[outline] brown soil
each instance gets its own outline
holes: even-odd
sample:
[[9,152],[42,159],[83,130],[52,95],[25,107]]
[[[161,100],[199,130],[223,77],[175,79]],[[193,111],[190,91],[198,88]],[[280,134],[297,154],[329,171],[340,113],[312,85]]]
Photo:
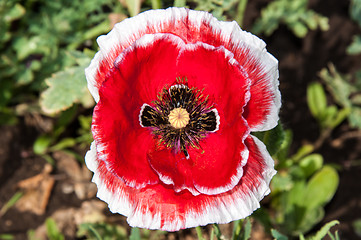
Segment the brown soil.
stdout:
[[[303,39],[296,38],[286,27],[282,26],[270,37],[261,36],[268,45],[268,50],[279,60],[280,78],[280,86],[283,104],[281,112],[281,120],[286,128],[292,129],[294,137],[293,151],[306,142],[314,142],[318,136],[318,128],[317,123],[310,114],[306,102],[306,88],[309,83],[318,80],[317,73],[330,62],[334,63],[337,69],[343,73],[351,73],[361,68],[361,56],[348,56],[345,52],[346,47],[350,44],[354,34],[361,34],[360,28],[350,20],[348,15],[349,1],[329,0],[331,1],[310,0],[310,7],[329,18],[330,30],[326,32],[312,31]],[[352,221],[361,218],[361,182],[359,178],[361,167],[361,138],[348,138],[336,146],[332,144],[333,139],[338,139],[354,130],[349,128],[346,121],[332,133],[331,138],[327,139],[318,151],[324,156],[326,163],[338,164],[340,168],[340,186],[334,198],[326,208],[326,216],[323,223],[337,218],[341,223],[339,227],[341,239],[358,239],[352,228]],[[0,208],[19,190],[18,183],[22,180],[27,179],[43,172],[46,161],[42,158],[33,154],[32,149],[33,142],[41,132],[37,126],[26,121],[26,117],[22,117],[16,126],[1,126],[0,151]],[[51,178],[55,179],[55,184],[50,193],[50,197],[44,214],[38,215],[31,210],[21,211],[16,206],[8,210],[5,215],[0,216],[0,233],[7,233],[14,234],[17,239],[25,239],[28,230],[37,228],[42,225],[47,217],[52,216],[60,210],[79,209],[87,202],[95,198],[93,190],[86,185],[79,187],[87,190],[88,195],[83,196],[75,191],[67,190],[77,182],[88,182],[91,177],[82,171],[81,164],[75,161],[80,170],[82,178],[69,183],[69,173],[67,169],[54,169],[51,173]],[[265,0],[253,0],[248,3],[245,19],[245,30],[249,29],[255,19],[259,14],[259,10],[269,2]],[[167,235],[167,239],[191,239],[195,234],[194,230],[183,230],[176,234],[172,233]],[[126,225],[123,217],[110,214],[106,207],[100,206],[101,211],[110,217],[107,221],[116,222]],[[66,235],[67,239],[74,239],[76,235]],[[222,226],[226,232],[231,230],[227,226]],[[79,150],[84,155],[85,149]],[[60,156],[56,161],[62,161]]]

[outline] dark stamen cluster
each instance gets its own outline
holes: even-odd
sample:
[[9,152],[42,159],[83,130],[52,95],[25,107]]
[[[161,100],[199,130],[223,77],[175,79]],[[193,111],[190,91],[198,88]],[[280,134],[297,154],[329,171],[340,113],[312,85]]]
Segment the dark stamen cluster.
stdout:
[[[146,104],[143,105],[140,115],[140,124],[144,127],[150,127],[154,135],[159,138],[159,143],[165,144],[168,148],[172,148],[177,152],[182,151],[188,157],[187,147],[199,148],[199,141],[203,138],[210,132],[214,132],[218,130],[219,120],[217,111],[208,101],[208,96],[205,97],[202,93],[202,91],[195,88],[189,88],[185,83],[180,83],[174,85],[169,88],[164,88],[153,103],[154,108]],[[181,128],[176,128],[171,125],[168,118],[171,111],[177,108],[181,108],[186,110],[189,115],[189,121],[187,125]]]

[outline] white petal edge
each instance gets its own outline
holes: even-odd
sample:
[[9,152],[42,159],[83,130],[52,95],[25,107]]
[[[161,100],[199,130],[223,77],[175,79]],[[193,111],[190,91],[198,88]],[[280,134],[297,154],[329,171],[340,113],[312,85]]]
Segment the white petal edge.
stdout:
[[274,99],[269,116],[263,123],[250,130],[255,131],[263,131],[271,129],[277,125],[278,118],[278,114],[281,104],[280,92],[278,90],[278,60],[266,51],[266,45],[262,40],[248,32],[242,30],[235,21],[231,22],[227,22],[219,21],[210,14],[202,11],[196,11],[183,8],[170,8],[163,10],[150,10],[116,24],[112,30],[106,35],[100,36],[97,40],[101,50],[96,55],[89,66],[85,71],[89,89],[96,102],[100,101],[95,79],[100,63],[105,60],[109,61],[109,64],[113,64],[114,59],[107,59],[108,55],[116,46],[120,46],[124,49],[128,47],[145,33],[148,26],[152,26],[156,32],[161,29],[164,23],[187,16],[193,24],[201,26],[204,21],[211,25],[215,32],[219,32],[222,36],[225,42],[229,41],[248,47],[253,56],[259,60],[268,76],[271,80],[270,87],[274,95]]
[[242,189],[233,193],[233,194],[217,198],[211,205],[207,205],[203,212],[199,214],[191,211],[182,216],[183,222],[179,217],[174,221],[162,225],[162,220],[159,214],[152,215],[149,209],[145,209],[141,201],[148,201],[143,199],[139,199],[139,203],[132,206],[129,202],[125,193],[118,190],[114,193],[110,192],[107,188],[105,183],[101,179],[97,170],[98,166],[96,156],[96,151],[94,143],[86,155],[86,164],[90,170],[94,172],[92,181],[97,185],[98,189],[97,197],[108,203],[111,212],[115,213],[119,213],[128,217],[127,221],[132,226],[153,229],[159,229],[167,231],[176,231],[180,229],[206,225],[212,223],[217,223],[221,224],[244,218],[253,213],[256,209],[260,207],[260,202],[264,197],[270,193],[269,185],[272,178],[276,173],[273,160],[267,151],[265,145],[255,137],[250,135],[253,139],[259,150],[265,162],[265,167],[260,184],[257,189],[253,191],[249,189],[246,191]]
[[[185,217],[187,220],[185,224],[186,228],[202,225],[206,225],[210,223],[217,223],[221,224],[228,223],[235,220],[242,219],[252,214],[257,209],[260,207],[260,202],[264,197],[270,193],[270,187],[269,189],[270,181],[277,172],[274,168],[274,162],[267,150],[265,145],[257,138],[251,135],[250,135],[257,146],[265,162],[265,169],[262,175],[262,180],[256,191],[249,190],[246,195],[242,191],[234,192],[232,196],[228,196],[223,199],[219,199],[218,204],[212,206],[208,206],[207,210],[205,210],[203,214],[199,215],[192,212]],[[175,226],[169,226],[170,229]]]
[[275,127],[278,123],[279,116],[278,116],[281,105],[281,95],[278,89],[279,82],[278,61],[273,55],[267,52],[266,45],[263,40],[252,34],[248,32],[242,30],[239,26],[235,21],[231,22],[225,22],[221,21],[220,24],[223,31],[224,36],[231,36],[229,40],[239,46],[244,46],[249,48],[251,56],[258,60],[259,64],[261,64],[264,73],[266,73],[266,77],[270,80],[268,86],[274,95],[273,103],[270,108],[270,113],[265,121],[255,127],[251,128],[251,131],[264,131],[269,130]]

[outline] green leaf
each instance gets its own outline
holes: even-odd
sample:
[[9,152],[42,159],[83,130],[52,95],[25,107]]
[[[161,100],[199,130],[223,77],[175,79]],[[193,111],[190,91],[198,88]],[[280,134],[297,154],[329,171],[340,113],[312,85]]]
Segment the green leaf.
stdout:
[[333,123],[334,119],[336,119],[338,108],[334,105],[333,105],[326,107],[326,108],[322,117],[319,121],[320,125],[325,128],[330,127],[334,124]]
[[307,239],[310,240],[322,240],[327,234],[332,227],[340,223],[338,222],[340,221],[335,220],[325,224],[315,235]]
[[349,120],[351,128],[352,127],[356,127],[360,129],[361,129],[361,107],[353,107],[351,112],[350,112],[348,120]]
[[233,222],[233,227],[232,240],[238,240],[240,236],[243,225],[243,219],[239,219],[241,220],[237,220]]
[[359,220],[355,220],[352,224],[354,231],[360,238],[361,236],[361,219],[357,219]]
[[309,108],[312,114],[317,120],[321,121],[325,114],[326,109],[327,105],[326,95],[324,90],[321,84],[320,84],[316,82],[310,84],[307,89],[307,100]]
[[264,133],[263,140],[267,148],[267,149],[271,156],[275,155],[279,150],[285,138],[285,133],[281,124],[279,123],[276,127]]
[[315,172],[321,168],[323,164],[323,159],[322,155],[318,154],[312,154],[303,158],[299,163],[300,166],[304,173],[306,178],[310,176]]
[[39,136],[34,143],[33,148],[34,153],[40,155],[45,154],[47,151],[49,147],[53,140],[50,136],[46,135],[41,135],[43,136]]
[[329,126],[336,126],[340,124],[344,119],[347,116],[351,127],[356,127],[361,128],[361,107],[358,106],[360,103],[361,98],[360,97],[361,87],[360,74],[358,71],[355,75],[356,81],[351,83],[351,75],[342,75],[336,70],[335,65],[329,64],[328,69],[325,68],[321,70],[319,74],[321,78],[327,85],[327,87],[330,92],[336,103],[343,107],[342,111],[338,111],[338,114],[331,119],[329,119]]
[[284,206],[286,207],[286,212],[289,208],[287,207],[292,207],[292,205],[298,205],[302,206],[304,202],[304,200],[303,200],[306,193],[306,185],[305,181],[295,181],[294,184],[293,188],[289,191],[287,193],[287,199],[286,199],[288,206]]
[[3,240],[12,240],[16,238],[11,234],[0,234],[0,239]]
[[151,0],[152,8],[154,9],[158,9],[162,8],[162,1],[160,0]]
[[129,240],[141,240],[141,237],[139,228],[135,227],[134,226],[131,230],[131,233],[129,237]]
[[176,7],[186,7],[186,0],[174,0],[174,2],[173,6]]
[[271,183],[272,194],[276,194],[278,192],[286,191],[290,190],[293,186],[293,181],[290,175],[286,172],[282,171],[275,175],[272,180]]
[[79,225],[78,230],[76,234],[78,238],[84,239],[109,240],[115,239],[120,240],[124,240],[129,239],[127,236],[127,232],[125,228],[122,226],[118,225],[114,225],[107,223],[83,223]]
[[338,104],[344,107],[351,107],[352,103],[350,101],[350,94],[354,91],[354,87],[349,83],[350,79],[350,75],[342,75],[338,72],[333,64],[329,64],[327,70],[327,68],[323,68],[319,73],[320,78],[326,83],[328,89],[332,95],[337,104]]
[[289,25],[291,28],[293,32],[297,37],[301,38],[305,37],[308,32],[308,28],[307,27],[304,23],[300,22],[296,22],[294,23]]
[[361,53],[361,36],[359,35],[357,35],[353,37],[353,39],[352,43],[348,46],[346,50],[347,54],[352,55],[356,55]]
[[125,0],[126,4],[126,6],[129,12],[131,17],[135,16],[136,15],[140,12],[141,4],[141,0]]
[[329,27],[327,18],[308,9],[307,10],[308,0],[296,0],[292,1],[286,0],[276,0],[270,2],[267,6],[261,10],[261,17],[257,19],[252,29],[255,34],[263,33],[267,35],[271,35],[279,26],[280,24],[284,24],[298,37],[303,37],[307,34],[309,29],[314,30],[318,28],[324,31],[329,29]]
[[17,3],[10,9],[10,10],[6,12],[4,16],[4,20],[7,22],[11,22],[15,20],[19,19],[23,16],[24,16],[26,11],[24,7],[21,4]]
[[198,226],[194,229],[196,229],[197,235],[198,240],[205,240],[205,238],[203,236],[202,230],[201,226]]
[[88,239],[91,236],[95,238],[97,240],[102,240],[101,234],[100,234],[92,224],[88,224],[84,223],[79,226],[77,234],[78,237],[83,237],[81,236],[87,235]]
[[15,205],[18,200],[23,196],[23,193],[21,192],[16,192],[10,199],[10,200],[5,203],[0,210],[0,217],[2,217],[11,207]]
[[239,239],[242,240],[247,240],[251,238],[251,234],[252,226],[251,222],[249,218],[246,218],[245,221],[244,225],[243,230],[241,233],[241,235]]
[[299,148],[297,152],[291,157],[294,162],[298,162],[299,161],[305,156],[311,153],[314,149],[313,145],[309,144],[306,144]]
[[352,19],[358,23],[361,28],[361,0],[351,0],[350,9],[350,14]]
[[57,226],[55,222],[52,218],[47,218],[45,223],[47,231],[47,233],[49,240],[64,240],[64,235],[62,235]]
[[240,0],[199,0],[194,2],[198,3],[195,9],[195,10],[206,11],[212,13],[214,17],[215,17],[220,20],[226,20],[226,17],[224,13],[232,9],[239,1]]
[[288,237],[282,234],[276,230],[275,229],[271,229],[271,233],[275,240],[288,240]]
[[340,240],[340,238],[338,232],[339,231],[335,231],[335,234],[333,234],[330,232],[328,232],[328,236],[329,236],[331,240]]
[[301,216],[299,224],[295,230],[293,234],[293,235],[297,235],[301,233],[305,233],[308,232],[317,224],[324,218],[325,212],[324,214],[324,209],[321,207],[319,207],[315,209],[308,209],[304,208],[304,211],[302,216]]
[[14,43],[14,47],[17,53],[17,56],[18,60],[23,60],[30,56],[31,55],[35,54],[39,54],[45,56],[49,55],[52,51],[52,46],[50,41],[42,36],[34,36],[29,38],[25,37],[20,38],[16,39]]
[[246,240],[250,239],[252,226],[251,222],[249,218],[247,218],[243,220],[243,219],[235,221],[234,224],[232,238],[230,239],[235,240]]
[[289,151],[290,145],[291,147],[292,139],[292,131],[287,129],[287,130],[284,131],[284,140],[281,145],[276,157],[279,161],[279,162],[278,166],[283,167],[284,167],[283,165],[285,164],[288,157]]
[[46,80],[47,84],[50,87],[41,94],[40,104],[44,112],[51,114],[57,113],[65,110],[70,107],[75,103],[80,102],[89,95],[87,87],[87,83],[85,77],[84,70],[83,66],[69,68],[64,71],[56,73],[50,78]]
[[34,78],[34,76],[33,72],[31,68],[27,68],[23,67],[15,76],[16,80],[16,84],[19,85],[24,85],[28,84],[32,82]]
[[61,139],[58,143],[51,147],[50,148],[49,150],[52,151],[57,151],[61,150],[75,146],[76,142],[77,141],[73,138],[63,138],[65,139]]
[[[333,128],[337,127],[340,124],[349,116],[351,112],[351,108],[344,108],[340,110],[339,110],[332,120],[329,124],[330,127]],[[361,125],[360,126],[361,128]]]
[[223,236],[220,229],[218,224],[216,223],[214,223],[213,226],[214,231],[217,238],[217,240],[221,240],[224,238],[222,238]]
[[339,179],[337,172],[331,166],[325,166],[320,170],[311,178],[306,187],[305,194],[303,200],[303,205],[309,209],[315,209],[321,206],[323,206],[332,199],[338,187]]
[[55,166],[55,161],[51,156],[47,154],[44,154],[40,156],[45,159],[47,162],[53,166]]
[[[271,214],[270,212],[264,208],[261,207],[254,212],[253,211],[252,217],[262,224],[265,230],[265,232],[271,232],[272,220],[274,221],[274,215],[271,219],[270,213]],[[273,212],[272,214],[273,215]]]

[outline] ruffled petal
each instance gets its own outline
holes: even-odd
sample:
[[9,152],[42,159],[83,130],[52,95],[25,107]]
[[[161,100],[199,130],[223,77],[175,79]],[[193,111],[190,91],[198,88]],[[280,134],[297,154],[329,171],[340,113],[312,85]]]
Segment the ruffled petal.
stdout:
[[248,160],[249,152],[244,143],[244,140],[248,133],[248,127],[240,125],[236,125],[229,128],[224,128],[219,132],[210,135],[205,139],[201,143],[200,149],[189,149],[189,160],[192,165],[192,174],[194,186],[201,193],[211,195],[223,193],[233,189],[239,182],[243,174],[243,168],[246,164]]
[[251,82],[250,89],[250,98],[243,114],[247,121],[252,131],[265,131],[271,129],[277,125],[278,119],[278,113],[281,106],[281,97],[278,88],[279,83],[278,78],[278,63],[277,59],[267,52],[266,45],[261,39],[247,32],[241,30],[237,23],[233,22],[221,22],[224,34],[230,36],[229,42],[225,46],[229,51],[233,53],[235,58],[243,68]]
[[169,87],[176,82],[176,64],[179,53],[184,43],[179,37],[171,34],[159,34],[153,34],[145,35],[136,41],[129,47],[122,52],[117,58],[114,63],[116,71],[120,72],[123,81],[125,81],[128,86],[129,91],[127,94],[129,98],[136,98],[140,101],[141,105],[144,103],[150,103],[157,99],[157,95],[161,92],[164,87]]
[[[244,76],[241,68],[233,58],[231,53],[222,47],[216,48],[206,44],[199,43],[184,45],[177,60],[177,76],[188,79],[188,85],[191,87],[195,86],[202,90],[203,96],[209,96],[210,102],[215,104],[220,123],[216,134],[209,133],[208,136],[200,141],[200,149],[188,148],[189,157],[187,159],[183,153],[177,153],[171,149],[166,149],[162,146],[157,146],[149,154],[150,162],[151,166],[158,174],[161,180],[166,184],[172,184],[176,192],[187,189],[195,195],[200,193],[211,194],[218,194],[232,189],[239,181],[243,173],[242,168],[247,161],[248,156],[248,152],[243,143],[244,139],[249,133],[249,129],[247,123],[242,116],[243,107],[247,102],[249,97],[248,86],[249,80]],[[208,176],[212,176],[211,180]]]
[[92,129],[93,134],[97,147],[97,152],[99,159],[105,163],[109,171],[123,181],[126,185],[137,188],[141,188],[149,184],[154,184],[159,182],[158,177],[149,166],[147,159],[147,152],[153,144],[154,140],[149,133],[139,126],[138,119],[129,115],[124,108],[117,106],[119,98],[112,98],[109,94],[102,97],[94,110]]
[[208,195],[202,194],[195,196],[188,191],[184,191],[177,193],[166,185],[161,184],[151,185],[141,189],[136,189],[128,187],[118,178],[108,171],[103,162],[98,160],[94,144],[86,156],[86,165],[95,173],[92,181],[97,184],[99,190],[97,196],[108,203],[109,207],[112,212],[122,214],[128,217],[128,221],[131,226],[170,231],[176,231],[180,229],[193,227],[210,223],[226,223],[249,216],[253,211],[259,207],[259,201],[270,192],[269,187],[270,180],[276,172],[274,169],[274,164],[264,145],[256,138],[251,136],[246,139],[246,144],[250,152],[248,161],[244,168],[243,176],[239,183],[231,191],[216,195]]
[[[114,61],[122,51],[130,46],[138,39],[147,34],[162,33],[166,33],[173,34],[179,37],[186,43],[195,43],[200,42],[217,47],[222,46],[231,52],[235,54],[235,58],[253,80],[254,86],[264,87],[265,83],[261,86],[260,82],[266,82],[267,87],[274,87],[271,91],[275,109],[278,109],[280,105],[280,94],[276,91],[278,83],[277,60],[270,54],[266,51],[264,42],[255,36],[240,29],[236,22],[225,22],[219,21],[210,14],[206,12],[189,10],[184,8],[169,8],[165,10],[150,10],[116,24],[112,31],[107,34],[98,38],[98,42],[100,50],[92,61],[90,65],[86,70],[86,75],[88,82],[88,86],[95,100],[98,101],[99,97],[97,90],[105,79],[108,72],[112,67]],[[253,116],[250,121],[254,120],[255,129],[263,129],[259,125],[271,126],[273,123],[268,123],[267,116],[263,116],[263,118],[257,122]]]
[[[266,131],[272,129],[278,124],[279,116],[279,112],[281,105],[281,96],[277,86],[279,85],[278,78],[278,65],[277,60],[272,61],[269,66],[264,66],[264,64],[268,59],[256,58],[253,60],[261,63],[257,64],[253,64],[254,68],[253,70],[248,70],[249,75],[248,75],[251,80],[250,91],[250,97],[249,101],[245,107],[243,115],[247,121],[252,131]],[[245,66],[251,66],[253,65],[244,65]]]
[[169,149],[162,145],[159,146],[155,145],[153,149],[149,153],[149,164],[158,175],[160,179],[164,184],[173,186],[169,186],[174,189],[175,192],[179,192],[186,189],[194,195],[199,195],[200,193],[196,190],[194,186],[192,174],[193,166],[191,162],[183,153],[175,153],[173,150]]
[[183,152],[177,153],[173,149],[168,149],[162,145],[161,146],[155,145],[153,149],[149,154],[149,163],[159,176],[162,182],[173,187],[177,193],[187,188],[193,195],[197,195],[201,193],[211,195],[222,193],[230,190],[237,185],[243,174],[243,166],[247,163],[248,155],[248,150],[244,144],[244,131],[248,132],[246,128],[241,129],[241,127],[234,126],[233,128],[223,129],[221,133],[211,134],[201,141],[199,149],[189,147],[187,158]]
[[235,121],[239,121],[239,115],[243,112],[243,108],[249,100],[249,89],[250,81],[242,68],[234,58],[232,53],[227,50],[223,47],[214,47],[210,45],[202,43],[188,44],[183,47],[177,61],[177,75],[181,77],[187,78],[190,86],[194,86],[203,91],[202,94],[209,97],[211,103],[213,103],[219,114],[220,118],[220,127],[229,125],[233,125]]
[[[149,165],[147,159],[147,153],[153,144],[154,140],[149,130],[142,127],[139,121],[139,114],[144,103],[153,101],[162,88],[174,82],[176,78],[175,74],[176,60],[179,53],[180,46],[184,44],[180,38],[170,34],[156,34],[152,35],[145,35],[122,52],[114,62],[114,67],[108,72],[106,80],[102,84],[99,90],[100,99],[94,111],[92,130],[94,138],[99,146],[98,151],[100,159],[104,161],[109,170],[123,180],[127,185],[139,188],[143,187],[147,184],[153,184],[159,181],[156,174],[152,170]],[[143,67],[145,64],[147,68]],[[140,171],[142,174],[138,175]]]

